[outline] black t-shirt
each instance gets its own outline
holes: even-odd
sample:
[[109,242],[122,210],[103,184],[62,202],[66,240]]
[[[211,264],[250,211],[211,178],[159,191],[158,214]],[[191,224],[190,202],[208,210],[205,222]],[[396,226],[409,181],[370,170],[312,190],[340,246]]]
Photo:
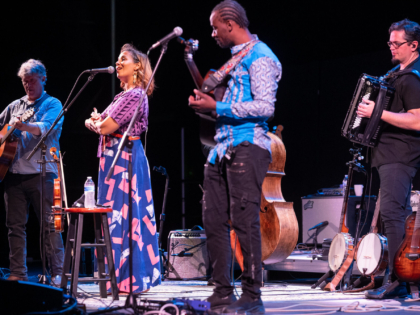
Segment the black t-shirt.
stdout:
[[[383,129],[382,134],[377,145],[372,152],[372,166],[377,167],[385,164],[396,163],[401,163],[409,166],[420,167],[420,132],[418,131],[404,129],[385,123]],[[390,112],[401,113],[406,112],[412,109],[416,109],[420,108],[420,78],[415,74],[410,71],[410,69],[420,69],[420,58],[417,58],[414,62],[405,69],[401,71],[402,76],[398,76],[399,72],[396,72],[396,79],[391,79],[390,82],[395,89],[394,98],[389,109]]]

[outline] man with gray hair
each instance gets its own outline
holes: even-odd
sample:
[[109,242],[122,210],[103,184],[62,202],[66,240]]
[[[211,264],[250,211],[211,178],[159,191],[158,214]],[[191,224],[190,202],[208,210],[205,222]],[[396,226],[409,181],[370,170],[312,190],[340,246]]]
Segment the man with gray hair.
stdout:
[[[17,138],[18,144],[15,157],[4,180],[4,196],[6,208],[6,225],[8,229],[9,246],[10,274],[7,280],[28,280],[26,262],[26,227],[29,209],[31,203],[39,221],[41,217],[41,168],[37,161],[41,159],[41,153],[39,149],[29,161],[26,159],[37,144],[41,135],[48,131],[61,110],[62,106],[59,100],[47,94],[44,88],[47,79],[45,66],[38,60],[30,59],[21,65],[18,75],[21,79],[26,95],[14,101],[6,107],[0,115],[0,126],[1,130],[6,124],[15,126],[14,136]],[[64,254],[63,240],[60,233],[55,233],[54,226],[54,218],[52,211],[54,180],[58,175],[57,165],[53,163],[46,163],[46,179],[44,196],[46,209],[46,214],[44,220],[46,228],[45,240],[46,254],[51,269],[52,283],[60,286]],[[53,160],[48,150],[52,147],[59,149],[59,139],[62,129],[63,117],[45,141],[47,148],[46,160]],[[34,115],[24,123],[20,119],[23,114],[30,109],[34,109]]]

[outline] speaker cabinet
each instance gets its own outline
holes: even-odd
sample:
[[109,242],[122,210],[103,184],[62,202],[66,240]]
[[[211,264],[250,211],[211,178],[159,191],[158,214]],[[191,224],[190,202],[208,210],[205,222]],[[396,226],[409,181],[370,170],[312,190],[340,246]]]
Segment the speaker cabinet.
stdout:
[[[313,243],[313,239],[309,240],[315,230],[311,230],[308,234],[308,230],[315,225],[324,221],[328,221],[328,225],[319,232],[317,238],[319,245],[323,240],[325,238],[333,238],[338,232],[344,197],[342,196],[309,196],[305,197],[302,197],[302,243]],[[360,207],[361,203],[361,196],[350,196],[349,199],[345,223],[352,237],[355,237],[357,225],[357,211]],[[372,195],[370,198],[366,195],[365,199],[366,209],[368,204],[369,206],[367,213],[366,223],[364,225],[360,234],[360,237],[368,233],[370,228],[371,223],[376,203],[377,197]],[[361,217],[361,222],[362,226],[365,221],[365,217]]]
[[169,233],[168,238],[168,267],[167,279],[180,280],[206,279],[209,277],[210,273],[205,231],[203,230],[174,230]]
[[2,314],[25,314],[31,312],[41,313],[54,312],[60,313],[63,308],[63,290],[61,289],[41,284],[23,281],[9,281],[0,279],[0,306]]

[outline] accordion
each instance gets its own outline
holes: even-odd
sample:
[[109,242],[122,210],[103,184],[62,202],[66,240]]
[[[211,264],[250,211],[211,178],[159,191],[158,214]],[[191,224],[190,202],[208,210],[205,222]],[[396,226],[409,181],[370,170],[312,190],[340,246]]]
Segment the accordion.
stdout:
[[[377,145],[380,135],[383,123],[381,119],[383,110],[388,110],[393,98],[395,90],[393,87],[389,86],[387,82],[381,80],[375,77],[364,74],[359,79],[358,83],[345,119],[341,132],[343,136],[353,142],[366,146],[373,147]],[[375,102],[375,106],[370,118],[366,118],[358,117],[356,113],[358,105],[362,102],[362,99],[370,100]]]

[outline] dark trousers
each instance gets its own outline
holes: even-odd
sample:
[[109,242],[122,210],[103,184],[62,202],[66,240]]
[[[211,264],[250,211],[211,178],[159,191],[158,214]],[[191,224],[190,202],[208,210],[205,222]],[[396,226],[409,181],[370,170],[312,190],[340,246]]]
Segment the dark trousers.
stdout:
[[385,227],[385,234],[388,240],[389,260],[389,264],[391,280],[396,280],[396,277],[393,273],[394,258],[399,246],[404,238],[405,232],[405,219],[411,214],[412,210],[410,203],[411,190],[412,186],[412,181],[417,171],[416,167],[412,167],[399,163],[381,165],[378,169],[380,180],[380,186],[381,190],[380,199],[380,209],[381,217]]
[[[27,252],[26,247],[26,225],[28,220],[29,210],[29,206],[31,203],[39,221],[41,217],[41,208],[40,204],[41,190],[41,174],[35,174],[26,175],[20,174],[14,174],[9,172],[5,179],[5,189],[4,194],[6,209],[6,225],[8,229],[8,233],[10,252],[9,256],[11,275],[21,277],[27,277],[26,256]],[[46,173],[46,180],[45,204],[47,213],[45,217],[46,235],[45,243],[48,262],[51,269],[52,275],[61,275],[64,258],[64,248],[61,233],[54,233],[54,218],[51,214],[51,208],[53,201],[53,191],[55,174],[51,173]],[[39,238],[39,235],[31,235],[31,237]]]
[[236,233],[244,256],[244,269],[242,275],[242,289],[245,295],[255,298],[260,297],[261,293],[260,288],[262,284],[261,243],[260,225],[259,216],[262,184],[270,162],[270,155],[268,151],[246,141],[235,147],[230,161],[225,156],[220,162],[218,158],[214,165],[207,162],[205,166],[204,175],[203,221],[207,237],[207,246],[213,269],[213,277],[216,286],[214,292],[221,296],[226,296],[234,292],[231,283],[231,275],[232,253],[230,243],[230,227],[228,220],[232,221],[232,226]]

